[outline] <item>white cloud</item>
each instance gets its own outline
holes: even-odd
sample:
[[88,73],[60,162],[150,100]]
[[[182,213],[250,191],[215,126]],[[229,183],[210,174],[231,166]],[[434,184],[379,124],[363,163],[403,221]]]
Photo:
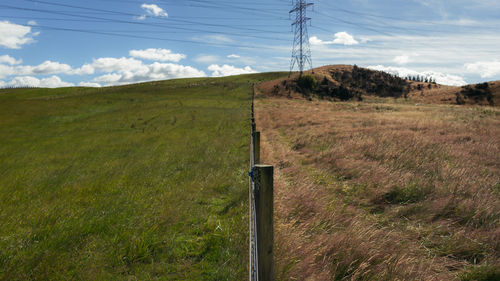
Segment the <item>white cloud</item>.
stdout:
[[101,87],[101,85],[97,83],[87,82],[80,82],[78,85],[78,86],[83,87]]
[[240,58],[240,56],[235,54],[231,54],[226,57],[228,58]]
[[67,74],[71,74],[73,68],[69,65],[60,63],[58,62],[46,61],[41,64],[37,66],[20,66],[16,67],[16,75],[45,75],[62,73]]
[[31,26],[35,26],[39,24],[35,21],[33,20],[29,20],[31,21],[28,21],[27,25]]
[[203,77],[207,75],[204,72],[190,66],[185,66],[176,64],[168,63],[164,64],[156,62],[150,65],[149,64],[150,72],[156,80],[157,79],[181,78],[192,77]]
[[[94,73],[94,68],[90,65],[86,64],[79,68],[74,69],[69,65],[57,62],[50,61],[46,61],[40,64],[35,66],[25,65],[14,65],[21,63],[23,60],[17,60],[11,57],[7,56],[0,56],[0,78],[11,76],[19,76],[42,75],[62,74],[71,75],[88,75]],[[9,65],[2,64],[2,62],[8,63]]]
[[11,76],[16,74],[16,72],[15,67],[10,66],[2,64],[0,64],[0,79]]
[[160,49],[148,48],[150,49],[140,50],[131,50],[129,53],[130,56],[136,58],[155,61],[163,61],[161,62],[168,61],[178,62],[181,60],[186,58],[186,55],[182,54],[176,54],[171,52],[173,51],[166,49]]
[[204,38],[199,38],[200,41],[208,42],[213,43],[229,43],[234,41],[229,37],[224,35],[219,34],[215,34],[213,35],[207,35],[202,37]]
[[[142,82],[158,80],[163,80],[175,78],[198,77],[207,76],[204,72],[190,66],[185,66],[172,63],[163,63],[155,62],[151,64],[145,64],[141,61],[133,58],[123,58],[103,58],[95,59],[91,65],[96,71],[108,73],[101,76],[94,78],[94,82],[100,83],[106,85],[116,85]],[[144,57],[156,57],[159,55],[163,56],[163,59],[174,59],[170,55],[176,55],[169,52],[141,52],[133,54]]]
[[135,72],[147,69],[142,61],[131,58],[124,58],[126,57],[118,58],[114,58],[109,57],[105,58],[94,59],[93,63],[89,65],[97,71],[106,72],[117,72],[122,73],[127,71],[131,71]]
[[[100,73],[104,75],[96,77],[90,82],[80,82],[80,86],[98,87],[102,85],[116,85],[157,80],[163,80],[175,78],[200,77],[206,76],[205,72],[199,70],[193,67],[181,65],[173,63],[163,63],[155,62],[151,64],[146,64],[141,60],[128,57],[115,58],[111,57],[107,57],[95,59],[90,63],[85,64],[78,68],[73,68],[69,65],[57,62],[47,61],[35,66],[25,65],[12,65],[22,62],[6,55],[0,57],[0,80],[9,77],[15,77],[9,82],[2,82],[1,85],[12,86],[56,87],[73,85],[62,81],[56,76],[40,79],[39,76],[58,74],[73,75],[91,75],[96,73]],[[173,61],[177,61],[186,56],[179,54],[174,54],[170,50],[160,49],[148,49],[144,50],[131,50],[129,55],[147,59],[164,61],[168,60]]]
[[359,41],[363,44],[373,41],[371,38],[365,37],[358,37]]
[[378,65],[373,66],[368,66],[368,68],[375,70],[382,71],[396,75],[400,77],[404,78],[408,76],[417,76],[417,75],[425,77],[433,77],[438,84],[454,86],[462,86],[467,84],[462,77],[430,70],[426,71],[417,71],[410,69],[401,67],[397,67]]
[[176,78],[199,77],[203,77],[207,75],[203,72],[196,69],[190,66],[185,66],[177,64],[167,63],[160,63],[156,62],[149,65],[144,65],[132,71],[125,69],[116,70],[118,73],[109,73],[95,78],[94,81],[106,85],[118,85],[122,84],[135,83]]
[[483,61],[480,62],[472,63],[465,64],[465,67],[468,72],[471,73],[479,74],[482,78],[491,78],[497,75],[500,75],[500,61],[491,61],[489,62]]
[[354,37],[346,32],[339,32],[334,35],[335,39],[333,41],[334,44],[352,45],[356,45],[360,43],[358,41],[354,39]]
[[12,66],[0,65],[0,78],[5,77],[17,75],[20,76],[38,75],[42,75],[61,74],[59,73],[68,74],[72,74],[73,70],[70,65],[58,63],[60,62],[45,61],[41,64],[36,66]]
[[41,78],[39,87],[55,88],[60,87],[68,87],[75,86],[73,85],[75,84],[62,81],[58,76],[53,76],[51,77],[42,79]]
[[[158,17],[168,17],[168,15],[166,11],[155,4],[143,4],[142,3],[141,8],[145,10],[148,15]],[[145,15],[141,17],[139,18],[141,19],[145,19],[146,16]]]
[[75,69],[72,70],[71,73],[66,73],[68,74],[81,75],[89,75],[94,74],[95,70],[95,69],[92,65],[88,64],[84,64],[82,67]]
[[198,55],[194,60],[195,62],[202,63],[211,64],[216,62],[220,60],[221,59],[217,56],[213,55]]
[[38,33],[31,33],[31,26],[25,26],[12,23],[8,21],[0,21],[0,46],[10,49],[20,49],[24,45],[32,42],[35,40],[31,37],[38,35]]
[[35,77],[29,76],[20,76],[14,78],[8,82],[4,82],[2,86],[5,87],[35,87],[48,88],[69,87],[74,86],[74,84],[62,81],[58,76],[52,76],[47,78],[39,79]]
[[316,36],[313,36],[309,38],[309,43],[312,45],[321,45],[328,44],[328,43],[323,41]]
[[0,64],[6,64],[4,63],[11,65],[16,65],[22,63],[22,61],[21,59],[17,60],[14,58],[8,55],[2,55],[4,56],[0,56]]
[[9,82],[5,83],[5,86],[8,87],[38,87],[40,84],[40,80],[34,77],[28,76],[24,76],[22,77],[16,77]]
[[401,56],[397,56],[394,58],[394,62],[400,65],[404,65],[409,63],[410,61],[410,56],[406,55],[399,55]]
[[448,21],[448,24],[453,24],[461,26],[474,26],[482,23],[480,22],[475,20],[463,18],[460,18],[460,19],[454,22],[450,21]]
[[247,66],[243,68],[238,68],[233,66],[227,65],[226,64],[221,66],[214,64],[213,64],[208,67],[208,71],[212,71],[212,76],[215,77],[228,76],[235,75],[252,73],[256,73],[255,69],[254,71],[250,66]]
[[107,85],[111,85],[116,83],[120,80],[121,76],[120,74],[113,73],[111,74],[107,74],[94,78],[94,81],[99,83],[103,83]]
[[[53,87],[72,86],[73,84],[62,81],[59,77],[55,76],[44,78],[38,76],[42,76],[58,74],[71,75],[92,75],[97,73],[101,76],[94,77],[92,81],[85,80],[77,84],[80,86],[95,87],[99,87],[103,85],[117,85],[158,80],[163,80],[175,78],[202,77],[206,76],[206,73],[193,67],[172,63],[161,63],[157,61],[171,61],[176,62],[186,57],[185,55],[172,53],[172,51],[165,49],[147,49],[143,50],[132,50],[128,53],[133,57],[124,57],[118,58],[110,57],[106,57],[94,59],[91,63],[87,63],[78,68],[73,68],[67,64],[48,60],[38,65],[19,65],[21,61],[7,55],[0,56],[0,79],[13,77],[11,81],[0,81],[0,86],[11,87],[29,86],[32,87]],[[143,60],[135,59],[140,58],[150,60],[158,60],[148,65]],[[248,66],[244,71],[252,71]]]
[[[349,45],[356,45],[360,43],[358,41],[354,39],[354,37],[346,32],[339,32],[334,35],[334,40],[330,41],[324,41],[315,36],[310,37],[309,42],[312,45],[328,45],[332,44]],[[367,43],[367,40],[363,41]]]

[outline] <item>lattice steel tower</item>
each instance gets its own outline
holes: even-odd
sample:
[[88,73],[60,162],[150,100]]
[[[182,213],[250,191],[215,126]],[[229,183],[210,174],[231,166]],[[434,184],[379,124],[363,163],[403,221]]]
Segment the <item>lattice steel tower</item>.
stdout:
[[312,70],[312,64],[310,47],[308,34],[307,27],[307,22],[312,19],[306,16],[307,8],[313,6],[313,3],[310,3],[306,0],[293,0],[293,9],[288,13],[295,13],[295,20],[292,25],[294,28],[294,39],[290,69],[291,73],[296,63],[302,76],[304,70],[304,66],[308,65]]

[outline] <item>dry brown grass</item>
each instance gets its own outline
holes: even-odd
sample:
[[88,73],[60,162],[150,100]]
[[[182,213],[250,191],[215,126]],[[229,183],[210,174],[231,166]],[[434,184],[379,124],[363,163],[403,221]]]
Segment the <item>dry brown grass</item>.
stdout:
[[[431,104],[457,104],[457,93],[460,93],[462,91],[462,87],[447,86],[441,85],[437,85],[425,83],[417,82],[411,82],[411,91],[408,96],[411,100],[422,103]],[[495,107],[500,105],[500,81],[494,81],[489,83],[489,89],[492,94],[492,101]],[[489,102],[485,99],[480,101],[476,101],[473,99],[465,99],[463,102],[470,105],[478,104],[483,105],[489,105]]]
[[496,268],[500,263],[500,112],[499,108],[443,105],[418,105],[400,100],[374,98],[362,103],[351,102],[345,103],[266,97],[256,101],[257,126],[262,132],[262,157],[265,162],[275,165],[276,274],[281,280],[449,280],[457,279],[470,268],[477,265]]

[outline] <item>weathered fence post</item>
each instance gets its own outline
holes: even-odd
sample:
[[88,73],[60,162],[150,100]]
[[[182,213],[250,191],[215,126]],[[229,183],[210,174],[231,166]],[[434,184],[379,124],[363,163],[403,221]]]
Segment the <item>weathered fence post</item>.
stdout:
[[254,134],[254,164],[259,164],[260,162],[260,132],[256,131]]
[[255,165],[256,182],[255,185],[255,195],[256,217],[258,249],[258,271],[259,281],[273,281],[273,276],[274,265],[273,262],[273,239],[274,241],[273,221],[273,166],[269,165]]

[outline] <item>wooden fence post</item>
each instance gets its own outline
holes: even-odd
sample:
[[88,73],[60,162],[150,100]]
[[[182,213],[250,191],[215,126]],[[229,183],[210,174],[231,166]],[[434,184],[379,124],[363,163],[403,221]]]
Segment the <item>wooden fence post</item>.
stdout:
[[273,220],[273,166],[267,165],[255,165],[256,179],[255,201],[256,209],[257,238],[258,244],[258,271],[259,281],[273,281],[273,276],[274,265],[273,262],[273,239],[274,241]]
[[259,164],[260,162],[260,132],[256,131],[254,134],[254,164]]

